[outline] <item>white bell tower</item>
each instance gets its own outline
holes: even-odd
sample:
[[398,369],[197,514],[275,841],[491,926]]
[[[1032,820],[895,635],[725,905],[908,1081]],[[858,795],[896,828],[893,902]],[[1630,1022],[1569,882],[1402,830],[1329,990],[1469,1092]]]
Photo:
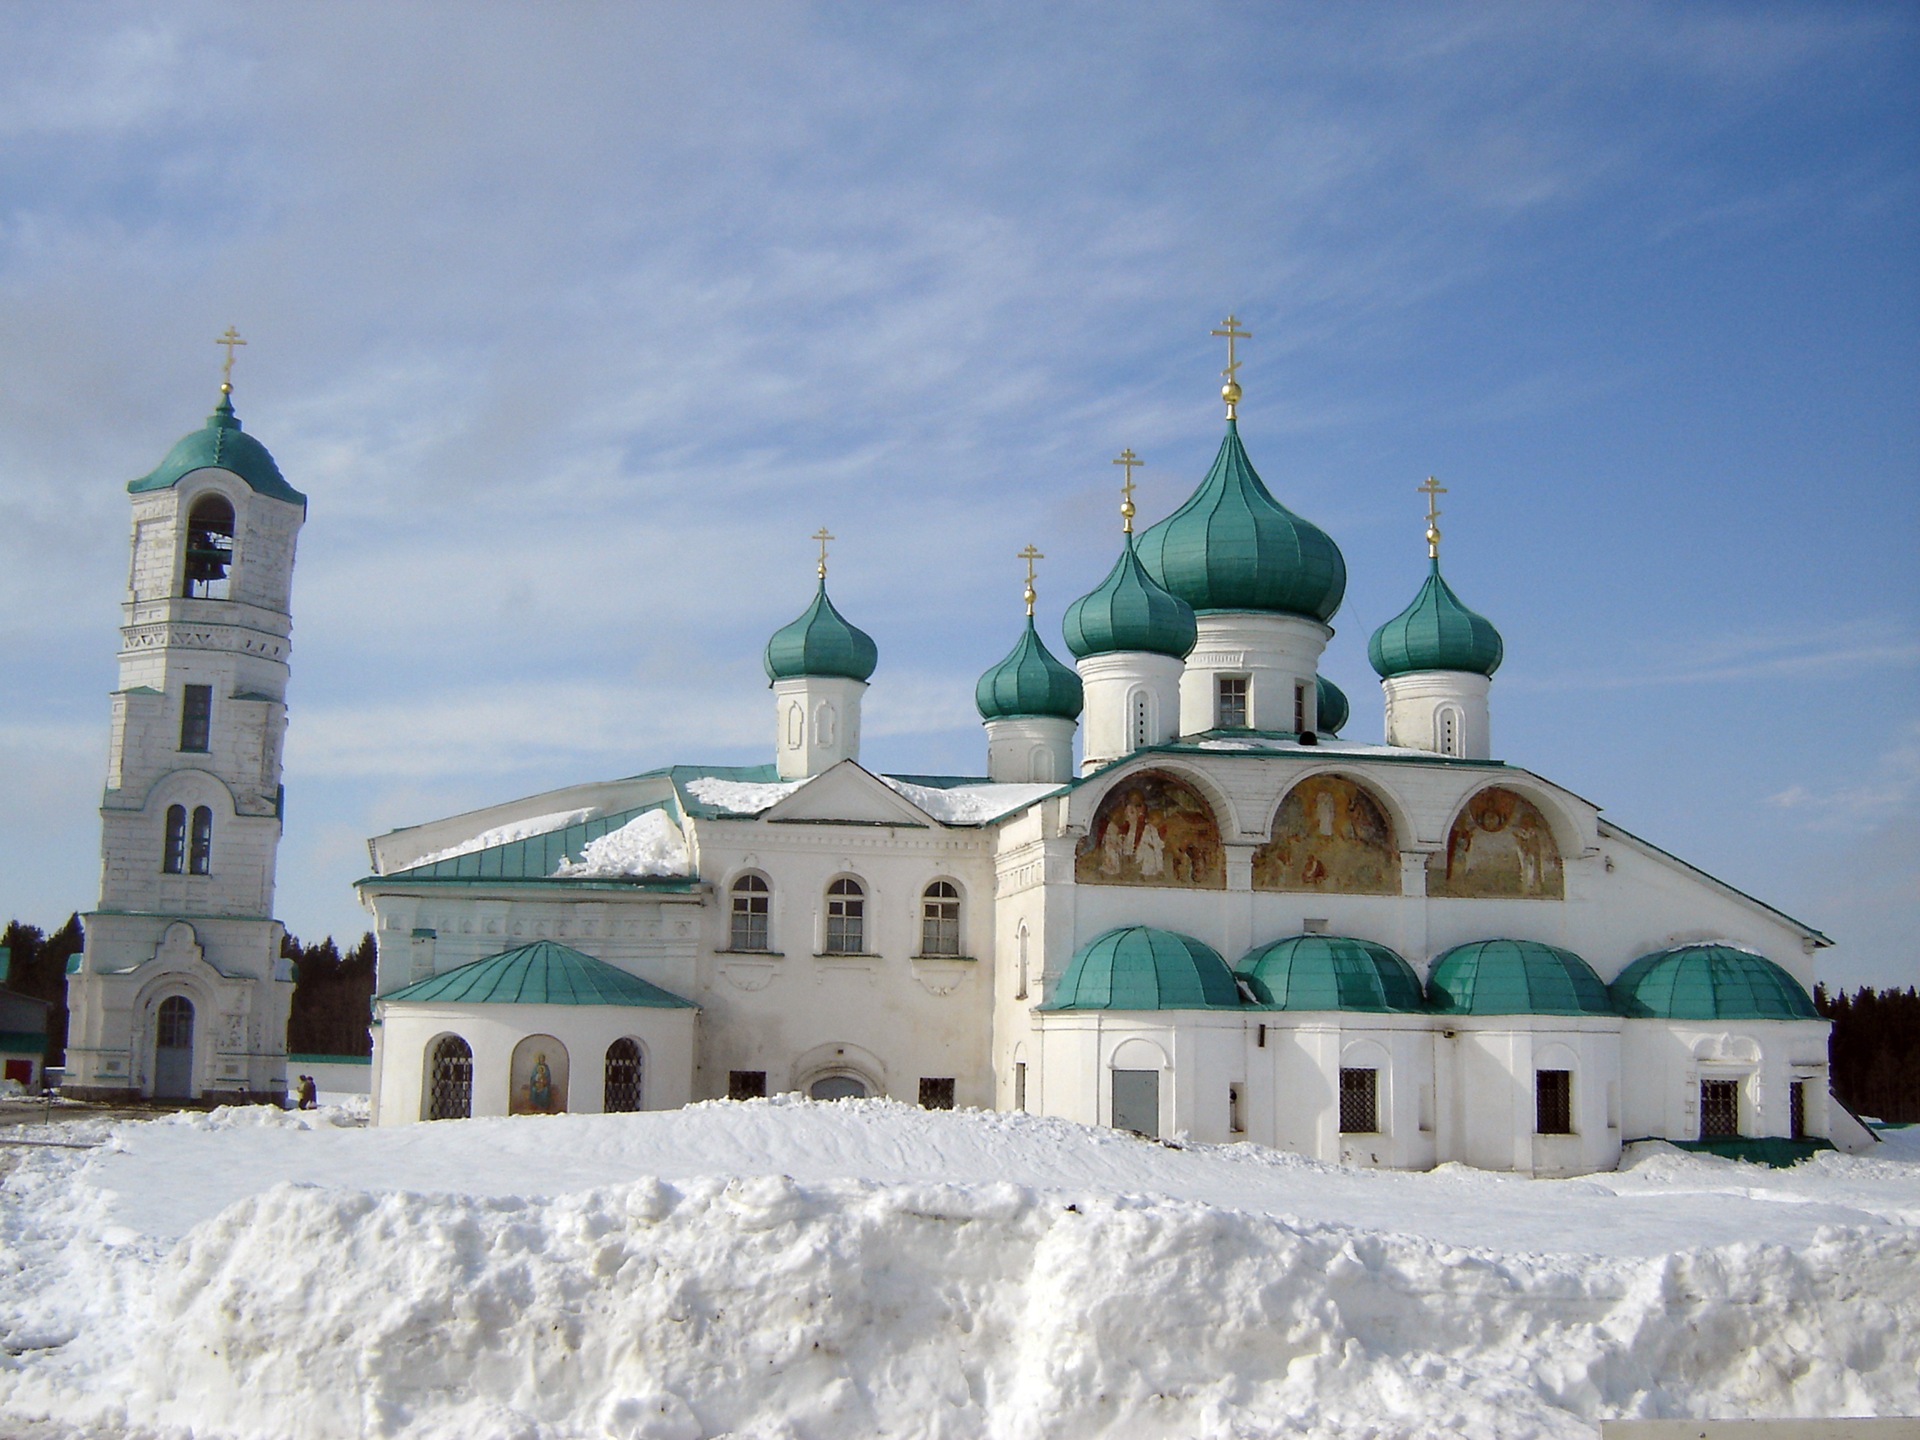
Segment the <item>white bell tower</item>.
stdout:
[[286,1090],[286,1028],[292,993],[292,966],[279,955],[284,929],[272,916],[277,848],[281,836],[292,569],[307,499],[285,482],[266,448],[242,430],[231,403],[232,346],[245,343],[229,328],[220,402],[204,427],[183,438],[154,472],[132,483],[131,555],[102,814],[102,878],[99,908],[85,916],[86,946],[69,973],[68,1092],[84,1097],[145,1096],[239,1101],[280,1098]]

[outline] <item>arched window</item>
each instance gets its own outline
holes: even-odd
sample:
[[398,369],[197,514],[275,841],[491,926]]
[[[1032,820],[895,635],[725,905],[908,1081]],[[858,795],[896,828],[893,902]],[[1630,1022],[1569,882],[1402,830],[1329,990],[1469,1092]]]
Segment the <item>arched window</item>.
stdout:
[[837,723],[837,711],[831,703],[823,701],[816,708],[814,718],[815,740],[819,747],[830,747],[835,743]]
[[859,1077],[843,1074],[834,1074],[817,1079],[809,1088],[809,1098],[820,1101],[830,1101],[868,1098],[870,1092],[868,1087]]
[[189,515],[183,595],[196,598],[226,598],[234,548],[235,520],[231,504],[219,494],[208,494],[196,502]]
[[201,805],[194,810],[192,820],[191,840],[188,863],[189,873],[202,876],[210,874],[210,861],[213,830],[213,818],[211,808]]
[[757,875],[747,874],[737,879],[732,885],[729,940],[729,949],[736,951],[766,951],[770,949],[770,887],[765,879]]
[[1029,962],[1029,931],[1023,920],[1016,933],[1017,956],[1016,999],[1027,999],[1030,981]]
[[426,1119],[430,1120],[469,1118],[471,1114],[473,1075],[472,1050],[460,1036],[448,1035],[438,1039],[430,1054]]
[[166,827],[162,871],[167,874],[179,874],[184,872],[187,847],[187,813],[185,807],[177,804],[170,807],[166,813]]
[[829,954],[865,954],[864,919],[864,890],[858,881],[848,878],[833,881],[828,888],[826,927],[824,951]]
[[920,953],[927,956],[957,956],[961,954],[960,897],[956,886],[945,880],[931,883],[923,893]]
[[1149,743],[1150,728],[1150,698],[1144,690],[1136,690],[1132,696],[1131,715],[1132,747],[1136,749],[1141,748]]
[[613,1042],[606,1051],[603,1108],[604,1113],[626,1113],[639,1111],[642,1107],[642,1056],[637,1042],[630,1038],[622,1038]]
[[1449,705],[1441,709],[1437,718],[1437,748],[1440,754],[1456,757],[1461,756],[1459,711]]
[[789,748],[798,748],[803,744],[805,723],[803,707],[795,701],[787,706],[787,744]]

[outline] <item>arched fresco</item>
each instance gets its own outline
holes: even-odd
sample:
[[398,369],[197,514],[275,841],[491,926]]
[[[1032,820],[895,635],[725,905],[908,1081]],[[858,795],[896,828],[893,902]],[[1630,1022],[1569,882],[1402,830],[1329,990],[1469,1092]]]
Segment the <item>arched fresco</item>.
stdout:
[[1401,892],[1399,853],[1391,820],[1373,796],[1355,782],[1338,775],[1317,775],[1302,781],[1289,792],[1279,808],[1269,840],[1254,853],[1253,884],[1256,889],[1366,894],[1397,894]]
[[1455,898],[1564,898],[1562,859],[1548,821],[1531,801],[1509,789],[1491,786],[1470,798],[1451,827],[1445,852],[1429,858],[1428,895]]
[[568,1108],[569,1057],[566,1047],[557,1037],[542,1034],[526,1037],[518,1043],[511,1057],[509,1111],[511,1115],[565,1113]]
[[1218,825],[1206,800],[1192,786],[1162,772],[1146,771],[1122,780],[1103,800],[1076,854],[1076,881],[1086,884],[1141,885],[1225,889],[1224,851]]

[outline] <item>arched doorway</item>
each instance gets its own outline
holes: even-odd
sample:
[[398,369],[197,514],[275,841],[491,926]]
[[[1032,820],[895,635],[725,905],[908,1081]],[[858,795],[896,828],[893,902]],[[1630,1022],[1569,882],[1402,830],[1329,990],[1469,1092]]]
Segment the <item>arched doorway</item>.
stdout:
[[822,1101],[868,1098],[870,1093],[868,1086],[854,1075],[834,1074],[822,1077],[812,1083],[808,1092],[811,1099]]
[[473,1065],[471,1048],[460,1036],[447,1035],[438,1039],[430,1053],[426,1113],[426,1119],[433,1120],[471,1117]]
[[185,996],[173,995],[162,1001],[156,1016],[154,1091],[155,1097],[180,1099],[191,1098],[193,1094],[193,1050],[194,1006]]
[[638,1042],[624,1037],[613,1042],[606,1053],[603,1104],[603,1113],[625,1113],[639,1111],[642,1107],[642,1057]]

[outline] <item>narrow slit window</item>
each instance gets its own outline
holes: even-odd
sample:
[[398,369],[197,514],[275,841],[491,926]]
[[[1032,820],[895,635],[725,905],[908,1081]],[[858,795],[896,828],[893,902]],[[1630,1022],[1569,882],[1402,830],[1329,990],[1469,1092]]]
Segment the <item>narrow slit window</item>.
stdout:
[[1789,1106],[1790,1138],[1797,1140],[1807,1139],[1806,1100],[1806,1086],[1804,1081],[1791,1081],[1789,1088]]
[[1025,1061],[1015,1063],[1014,1070],[1014,1109],[1023,1112],[1027,1109],[1027,1066]]
[[162,872],[168,874],[180,874],[184,872],[187,848],[187,812],[184,806],[172,805],[166,813],[166,830],[164,842]]
[[184,687],[179,751],[205,753],[209,750],[212,694],[212,686],[188,684]]
[[1294,689],[1294,730],[1296,734],[1306,733],[1308,727],[1308,688],[1305,682],[1296,681]]
[[1149,744],[1150,727],[1149,698],[1143,690],[1134,694],[1132,704],[1132,731],[1133,747],[1137,749]]
[[190,874],[201,876],[210,875],[211,846],[213,834],[213,816],[210,807],[200,806],[193,811],[188,870]]

